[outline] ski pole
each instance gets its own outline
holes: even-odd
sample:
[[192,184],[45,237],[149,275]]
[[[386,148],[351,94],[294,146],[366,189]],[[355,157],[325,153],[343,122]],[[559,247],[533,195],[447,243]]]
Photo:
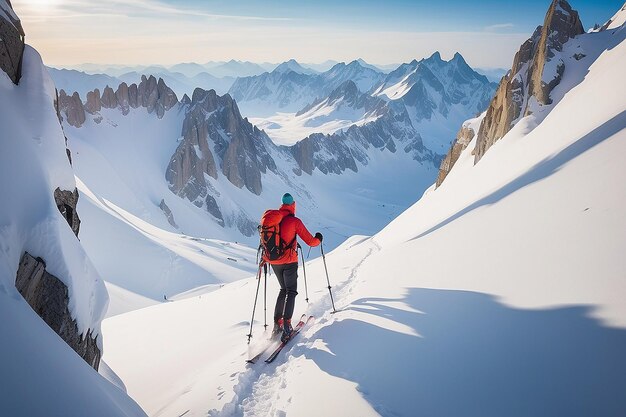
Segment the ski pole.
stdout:
[[250,333],[246,336],[248,336],[248,345],[250,342],[250,340],[252,336],[252,331],[255,312],[258,296],[260,284],[261,273],[262,269],[262,265],[260,265],[257,277],[258,282],[257,285],[256,293],[253,308],[252,317],[250,325]]
[[304,260],[303,250],[300,244],[298,242],[298,245],[297,245],[300,250],[300,252],[302,259],[303,272],[304,276],[305,289],[306,299],[305,299],[307,303],[309,303],[308,290],[306,274],[305,259]]
[[264,328],[266,331],[268,326],[267,321],[267,268],[268,270],[267,265],[266,263],[263,264],[265,280],[264,285]]
[[321,244],[320,242],[320,247],[324,265],[326,275],[327,279],[328,287],[331,300],[331,302],[333,309],[333,313],[336,313],[337,311],[335,308],[331,288],[328,272],[326,262],[324,251],[322,242]]

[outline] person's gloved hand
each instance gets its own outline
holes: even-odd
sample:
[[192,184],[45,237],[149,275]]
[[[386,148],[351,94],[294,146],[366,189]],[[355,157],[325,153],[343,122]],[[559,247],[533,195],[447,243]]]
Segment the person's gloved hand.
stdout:
[[318,239],[321,243],[323,240],[323,235],[319,232],[317,232],[314,237]]

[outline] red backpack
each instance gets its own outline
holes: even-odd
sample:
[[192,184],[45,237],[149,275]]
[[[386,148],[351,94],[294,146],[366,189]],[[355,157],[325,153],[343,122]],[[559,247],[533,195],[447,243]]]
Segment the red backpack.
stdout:
[[272,261],[278,260],[292,247],[296,237],[288,244],[280,237],[280,225],[283,219],[288,216],[293,216],[293,214],[287,214],[283,211],[270,209],[265,211],[261,219],[258,229],[260,236],[260,243],[259,250],[263,250],[262,259]]

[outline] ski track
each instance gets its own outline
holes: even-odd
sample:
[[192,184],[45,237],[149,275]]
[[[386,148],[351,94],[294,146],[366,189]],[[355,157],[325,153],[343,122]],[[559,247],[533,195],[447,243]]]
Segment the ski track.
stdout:
[[[220,410],[213,409],[207,412],[209,417],[243,417],[262,416],[283,417],[287,414],[276,406],[281,403],[281,396],[290,395],[288,391],[285,391],[287,374],[290,364],[289,358],[302,356],[307,347],[306,341],[320,329],[332,324],[336,320],[330,313],[331,306],[330,297],[325,297],[315,303],[311,303],[308,309],[309,313],[317,318],[314,324],[309,328],[305,328],[298,336],[301,340],[295,344],[285,348],[273,364],[265,364],[262,359],[239,374],[237,384],[233,387],[234,395],[233,399]],[[347,279],[333,288],[333,295],[336,301],[348,299],[358,282],[358,271],[371,255],[381,250],[381,246],[371,237],[368,242],[372,246],[365,255],[352,269]],[[291,402],[291,398],[287,398],[287,402]],[[337,308],[338,313],[343,308]],[[348,303],[342,307],[347,307]]]

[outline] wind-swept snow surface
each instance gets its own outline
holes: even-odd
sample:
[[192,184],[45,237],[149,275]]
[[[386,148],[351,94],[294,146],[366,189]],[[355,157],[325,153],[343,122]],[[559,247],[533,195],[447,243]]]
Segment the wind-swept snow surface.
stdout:
[[[614,416],[626,414],[626,303],[626,259],[623,254],[626,243],[626,190],[620,182],[626,175],[623,157],[626,152],[626,85],[622,81],[626,55],[623,29],[584,35],[589,58],[594,47],[603,53],[579,62],[584,73],[569,72],[554,93],[555,103],[548,116],[532,115],[522,120],[474,166],[470,143],[440,189],[427,191],[424,197],[373,237],[352,237],[326,257],[335,303],[341,311],[332,316],[323,264],[319,258],[307,264],[308,291],[311,302],[307,307],[301,269],[295,318],[306,311],[318,318],[271,365],[243,363],[249,353],[245,343],[256,286],[254,278],[231,284],[212,292],[105,320],[106,361],[121,376],[130,393],[150,415],[169,416],[346,416],[457,416]],[[263,342],[262,292],[256,316],[252,352]],[[269,309],[277,292],[276,278],[268,277]]]

